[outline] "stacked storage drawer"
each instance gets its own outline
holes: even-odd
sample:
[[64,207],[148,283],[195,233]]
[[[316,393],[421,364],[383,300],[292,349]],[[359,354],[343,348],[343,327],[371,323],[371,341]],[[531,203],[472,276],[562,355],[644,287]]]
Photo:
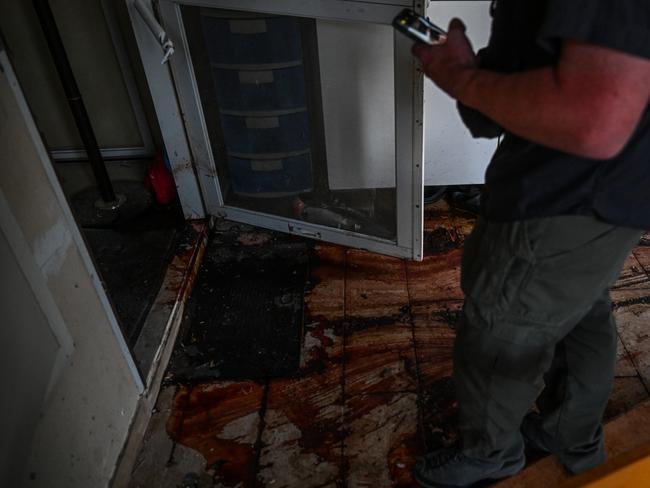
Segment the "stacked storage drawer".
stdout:
[[299,20],[291,17],[221,17],[202,15],[202,21],[205,40],[220,111],[220,118],[227,154],[232,188],[235,193],[246,196],[269,197],[289,195],[312,190],[313,183],[306,87]]

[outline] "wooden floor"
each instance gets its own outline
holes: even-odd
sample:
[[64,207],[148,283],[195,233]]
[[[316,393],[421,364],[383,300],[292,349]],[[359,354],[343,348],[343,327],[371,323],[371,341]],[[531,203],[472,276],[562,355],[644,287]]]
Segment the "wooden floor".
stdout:
[[[650,445],[650,401],[645,401],[626,413],[609,422],[605,428],[606,447],[609,459],[613,464],[627,454],[636,452],[635,457],[641,451],[647,453]],[[549,456],[530,466],[516,476],[498,483],[494,488],[538,488],[561,487],[563,482],[567,481],[569,477],[556,458]],[[630,483],[614,482],[610,486],[636,488],[646,487],[650,485],[647,474],[644,482],[635,481]]]
[[[214,382],[163,388],[132,478],[131,487],[332,487],[414,487],[410,472],[417,455],[456,441],[455,418],[456,406],[451,378],[454,330],[463,298],[459,285],[460,263],[463,242],[473,225],[471,218],[440,203],[426,210],[425,261],[414,263],[326,244],[317,244],[310,274],[311,290],[306,298],[305,329],[299,375],[266,381]],[[650,240],[644,240],[627,261],[621,278],[612,291],[620,338],[616,383],[606,415],[611,419],[650,398]]]

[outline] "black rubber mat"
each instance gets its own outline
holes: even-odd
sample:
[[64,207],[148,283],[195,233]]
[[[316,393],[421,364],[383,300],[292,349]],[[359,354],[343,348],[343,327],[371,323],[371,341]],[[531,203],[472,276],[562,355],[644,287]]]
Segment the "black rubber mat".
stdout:
[[303,321],[303,302],[308,270],[309,244],[286,235],[259,230],[246,226],[221,222],[213,233],[191,298],[188,305],[179,341],[176,345],[166,380],[173,382],[183,382],[207,379],[258,379],[290,375],[299,368]]

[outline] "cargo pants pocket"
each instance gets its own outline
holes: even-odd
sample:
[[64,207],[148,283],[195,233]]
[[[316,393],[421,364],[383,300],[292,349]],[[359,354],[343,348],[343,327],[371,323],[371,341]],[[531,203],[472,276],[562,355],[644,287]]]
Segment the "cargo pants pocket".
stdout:
[[508,222],[490,222],[480,218],[466,242],[461,267],[461,286],[466,298],[482,309],[488,309],[495,313],[504,312],[516,298],[522,286],[528,278],[535,261],[525,221]]

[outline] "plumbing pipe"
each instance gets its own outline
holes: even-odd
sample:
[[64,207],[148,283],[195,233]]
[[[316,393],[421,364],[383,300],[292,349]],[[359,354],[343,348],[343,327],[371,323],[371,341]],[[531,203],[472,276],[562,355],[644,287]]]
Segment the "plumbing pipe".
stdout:
[[85,148],[102,199],[104,204],[117,206],[118,202],[102,156],[84,103],[76,81],[50,6],[48,0],[33,0],[33,4],[55,65],[62,84],[79,133]]

